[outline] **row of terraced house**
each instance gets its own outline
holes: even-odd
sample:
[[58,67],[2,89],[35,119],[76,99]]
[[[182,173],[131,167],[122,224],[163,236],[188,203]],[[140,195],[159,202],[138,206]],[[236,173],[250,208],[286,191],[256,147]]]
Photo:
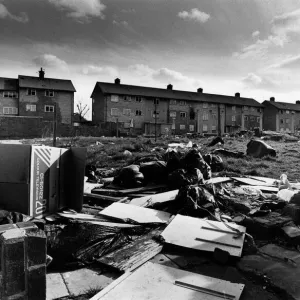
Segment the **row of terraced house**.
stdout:
[[[250,130],[254,129],[293,132],[300,130],[300,101],[294,103],[278,102],[272,97],[261,104],[253,98],[241,97],[240,92],[232,96],[204,93],[202,87],[193,92],[177,90],[170,84],[164,89],[121,84],[121,80],[117,78],[113,83],[97,81],[91,95],[92,101],[92,125],[107,128],[116,128],[116,126],[121,130],[138,134],[174,134],[197,133],[206,134],[231,133],[243,130]],[[21,75],[16,79],[6,78],[0,78],[0,136],[6,126],[18,126],[24,118],[31,119],[38,119],[44,122],[52,122],[55,114],[58,124],[74,125],[74,95],[76,91],[71,80],[54,79],[45,77],[45,73],[42,68],[37,77]],[[28,130],[28,126],[24,126],[24,131]],[[10,123],[4,122],[9,118]]]

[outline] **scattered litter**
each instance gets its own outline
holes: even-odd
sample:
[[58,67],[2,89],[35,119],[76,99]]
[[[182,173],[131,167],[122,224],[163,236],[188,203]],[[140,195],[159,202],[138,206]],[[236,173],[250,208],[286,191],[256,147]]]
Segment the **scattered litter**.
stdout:
[[260,158],[267,155],[275,157],[276,155],[276,150],[264,142],[260,140],[251,140],[247,145],[247,155],[252,156],[258,158]]

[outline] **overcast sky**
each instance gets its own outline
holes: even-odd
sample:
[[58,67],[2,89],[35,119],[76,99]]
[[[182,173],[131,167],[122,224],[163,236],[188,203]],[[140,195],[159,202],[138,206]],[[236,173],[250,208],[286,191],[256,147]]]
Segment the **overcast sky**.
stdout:
[[233,95],[237,92],[246,97],[253,97],[260,102],[273,96],[279,101],[294,101],[300,98],[300,0],[21,0],[0,0],[0,76],[16,78],[19,74],[37,76],[38,67],[45,67],[47,77],[71,79],[77,90],[75,100],[88,101],[96,81],[112,82],[117,77],[121,78],[121,83],[165,88],[168,83],[172,83],[174,89],[194,91],[199,87],[203,88],[204,92]]

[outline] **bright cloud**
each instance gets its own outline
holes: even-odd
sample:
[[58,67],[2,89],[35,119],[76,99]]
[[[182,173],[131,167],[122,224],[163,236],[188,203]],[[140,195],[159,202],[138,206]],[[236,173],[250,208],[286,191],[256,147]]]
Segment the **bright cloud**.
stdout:
[[[300,9],[292,12],[276,16],[272,19],[271,24],[271,29],[270,35],[263,39],[259,39],[254,43],[250,45],[246,46],[239,52],[234,54],[235,57],[243,58],[254,57],[260,57],[266,54],[271,48],[276,47],[284,47],[290,40],[290,34],[296,34],[300,35]],[[252,36],[259,36],[259,31],[252,33]]]
[[189,11],[190,12],[186,11],[182,11],[178,13],[178,17],[184,19],[184,20],[188,20],[197,22],[204,23],[208,21],[210,17],[210,15],[197,9],[198,8],[194,8]]
[[35,64],[40,67],[59,69],[63,70],[67,70],[68,68],[68,67],[67,63],[63,60],[59,59],[57,56],[50,54],[43,54],[33,59],[34,64]]
[[8,18],[18,22],[25,23],[26,23],[30,20],[25,12],[21,12],[19,16],[15,15],[10,13],[6,7],[2,4],[0,2],[0,19],[3,19]]
[[129,70],[133,71],[136,75],[148,77],[156,81],[166,83],[179,83],[186,84],[192,86],[200,86],[203,84],[201,81],[191,77],[186,76],[181,73],[177,71],[166,68],[161,68],[156,70],[149,67],[149,66],[141,64],[136,64],[138,65],[133,65],[129,67]]
[[129,25],[127,21],[123,21],[119,22],[115,20],[114,19],[112,23],[117,26],[122,26],[127,27]]
[[69,11],[67,16],[75,18],[79,21],[82,22],[89,21],[90,16],[91,17],[98,17],[102,19],[106,18],[105,17],[103,13],[103,12],[106,8],[106,7],[102,2],[101,4],[101,0],[48,0],[49,2],[53,4],[60,9]]
[[296,55],[285,59],[278,63],[271,66],[269,67],[272,68],[291,69],[299,69],[300,67],[300,55]]
[[260,32],[258,31],[254,31],[252,34],[253,39],[254,38],[259,36],[260,34]]
[[248,73],[248,75],[242,79],[242,82],[247,86],[252,88],[261,89],[273,89],[277,87],[278,85],[277,83],[270,79],[269,78],[260,76],[254,73]]
[[119,75],[119,73],[117,69],[113,67],[107,66],[101,67],[103,66],[88,65],[90,66],[87,66],[82,69],[82,73],[86,75],[92,75],[90,76],[97,75],[104,75],[112,77],[115,77]]

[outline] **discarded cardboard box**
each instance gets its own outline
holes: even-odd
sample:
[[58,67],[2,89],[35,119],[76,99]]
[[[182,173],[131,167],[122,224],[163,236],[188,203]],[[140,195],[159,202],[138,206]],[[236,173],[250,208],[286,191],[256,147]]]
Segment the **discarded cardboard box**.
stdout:
[[66,207],[78,210],[82,210],[83,189],[86,152],[86,148],[74,148],[68,149],[43,146],[19,145],[2,144],[0,147],[0,164],[1,168],[0,177],[0,208],[8,210],[15,211],[35,217],[41,217],[50,213],[54,213],[59,209]]

